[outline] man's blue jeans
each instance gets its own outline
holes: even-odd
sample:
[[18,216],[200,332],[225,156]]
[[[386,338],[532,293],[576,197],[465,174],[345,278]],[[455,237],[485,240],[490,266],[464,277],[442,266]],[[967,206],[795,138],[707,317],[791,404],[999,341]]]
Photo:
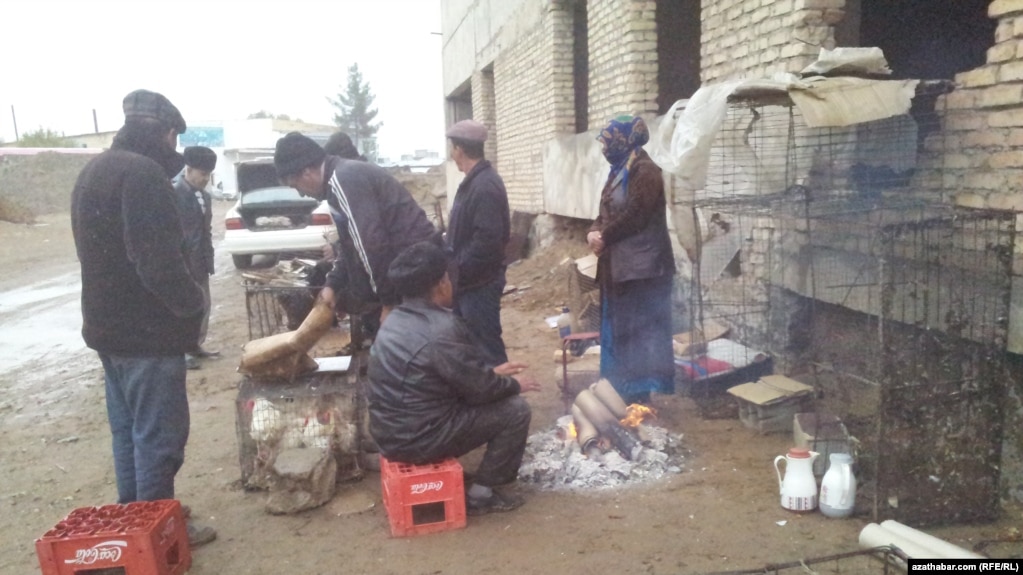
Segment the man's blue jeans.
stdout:
[[105,372],[106,403],[111,432],[119,503],[175,498],[174,485],[175,476],[183,463],[190,422],[186,390],[186,370],[184,356],[128,357],[99,353]]
[[500,319],[501,299],[506,283],[505,273],[503,269],[498,278],[488,284],[469,290],[458,292],[456,296],[455,309],[456,314],[463,318],[472,333],[476,336],[478,344],[488,358],[490,367],[494,367],[508,361],[505,345],[502,338],[502,328]]

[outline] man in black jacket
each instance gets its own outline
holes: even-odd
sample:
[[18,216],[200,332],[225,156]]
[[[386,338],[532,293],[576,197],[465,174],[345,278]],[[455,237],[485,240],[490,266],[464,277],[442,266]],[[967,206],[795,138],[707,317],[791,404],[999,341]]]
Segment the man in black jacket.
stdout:
[[193,278],[203,290],[204,300],[204,312],[199,335],[195,346],[186,356],[186,368],[191,369],[200,369],[200,359],[219,355],[218,352],[206,350],[202,346],[207,335],[211,303],[209,276],[214,273],[214,254],[211,229],[212,217],[211,194],[205,190],[217,161],[216,153],[208,147],[190,146],[182,150],[186,168],[173,183],[179,210],[186,249],[186,260]]
[[538,382],[530,376],[519,375],[526,365],[510,362],[491,368],[486,365],[486,359],[464,322],[451,312],[453,286],[447,273],[448,259],[443,249],[428,241],[411,246],[391,262],[388,274],[396,290],[403,296],[403,303],[394,309],[380,330],[371,349],[368,369],[370,432],[385,458],[416,465],[461,456],[484,444],[488,447],[466,494],[469,515],[511,510],[522,504],[522,499],[492,489],[515,480],[524,453],[531,415],[530,407],[519,393],[540,390]]
[[338,233],[341,253],[327,279],[327,285],[320,293],[320,298],[333,307],[336,294],[340,295],[345,313],[361,313],[378,305],[383,306],[381,321],[400,300],[387,277],[387,269],[392,260],[404,249],[418,242],[437,238],[438,234],[424,212],[405,187],[384,169],[371,163],[328,156],[320,145],[300,133],[292,132],[277,141],[274,162],[280,180],[305,196],[328,201]]
[[455,312],[463,318],[488,356],[490,365],[498,365],[507,361],[500,317],[500,304],[505,284],[505,251],[510,235],[510,219],[507,195],[503,181],[489,161],[484,158],[483,149],[487,136],[487,128],[482,124],[472,120],[464,120],[453,125],[446,134],[451,142],[451,158],[465,176],[458,188],[451,210],[446,238],[457,266]]
[[[183,168],[183,157],[175,151],[177,135],[185,131],[185,122],[176,108],[163,95],[139,89],[124,98],[125,123],[109,149],[90,161],[80,173],[72,193],[72,228],[82,275],[83,338],[88,346],[97,351],[104,367],[107,412],[113,438],[113,451],[119,503],[175,498],[174,479],[183,462],[189,427],[184,354],[195,347],[203,314],[203,293],[189,272],[183,248],[183,234],[170,179]],[[217,536],[214,530],[188,523],[189,537],[193,545],[208,542]]]

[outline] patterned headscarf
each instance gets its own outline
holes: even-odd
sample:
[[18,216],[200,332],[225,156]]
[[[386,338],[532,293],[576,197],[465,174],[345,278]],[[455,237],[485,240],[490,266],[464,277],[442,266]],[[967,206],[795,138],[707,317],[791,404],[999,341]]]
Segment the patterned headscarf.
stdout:
[[604,156],[612,166],[608,179],[613,179],[624,170],[622,186],[627,189],[628,170],[639,149],[649,140],[649,131],[643,119],[637,116],[622,115],[615,118],[601,131],[597,139],[604,144]]

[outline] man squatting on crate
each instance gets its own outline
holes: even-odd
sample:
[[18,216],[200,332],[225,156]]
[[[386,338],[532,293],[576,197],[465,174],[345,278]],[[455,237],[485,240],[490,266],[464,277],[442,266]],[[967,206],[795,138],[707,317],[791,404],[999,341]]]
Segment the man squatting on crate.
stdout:
[[[125,121],[110,148],[89,162],[79,175],[72,193],[72,229],[82,273],[83,338],[88,346],[98,352],[104,369],[106,403],[111,433],[119,504],[175,498],[175,477],[183,462],[189,430],[185,354],[196,347],[204,310],[202,290],[190,274],[183,249],[183,232],[170,179],[185,165],[182,156],[176,152],[177,136],[187,129],[179,110],[161,94],[139,89],[127,95],[123,102]],[[187,521],[189,540],[193,546],[214,540],[216,531]]]
[[519,497],[493,489],[515,480],[525,449],[531,415],[529,404],[518,394],[541,389],[535,377],[519,375],[526,365],[509,362],[488,368],[488,357],[464,321],[451,311],[454,289],[448,272],[449,260],[444,250],[429,242],[421,242],[400,253],[389,266],[388,277],[403,300],[384,321],[371,348],[368,368],[370,433],[386,459],[417,465],[459,457],[486,443],[486,451],[466,493],[466,512],[471,515],[516,509],[524,501]]
[[291,132],[277,141],[274,157],[275,168],[281,182],[296,189],[301,195],[328,201],[339,237],[340,253],[318,297],[334,308],[336,299],[343,311],[350,314],[359,314],[378,305],[382,306],[381,321],[400,300],[387,278],[388,265],[401,251],[415,243],[427,240],[442,242],[440,235],[406,188],[384,169],[371,163],[327,155],[323,148],[313,140],[297,132]]

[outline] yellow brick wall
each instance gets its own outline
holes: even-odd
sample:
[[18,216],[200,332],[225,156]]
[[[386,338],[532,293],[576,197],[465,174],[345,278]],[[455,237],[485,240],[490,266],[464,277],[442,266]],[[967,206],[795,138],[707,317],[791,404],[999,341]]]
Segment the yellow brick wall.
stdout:
[[939,99],[938,106],[945,109],[941,139],[926,144],[944,152],[933,159],[931,163],[940,177],[935,176],[956,204],[968,207],[1023,211],[1023,0],[994,0],[989,6],[988,15],[998,20],[994,45],[988,49],[985,65],[956,75],[957,90]]
[[506,47],[495,60],[493,68],[497,168],[505,182],[511,209],[532,213],[543,213],[543,175],[542,150],[545,143],[556,137],[574,133],[574,96],[572,80],[572,8],[566,0],[544,0],[545,8],[541,25],[522,36],[514,45]]
[[471,86],[473,118],[487,127],[488,131],[488,137],[484,147],[484,154],[486,158],[496,165],[497,161],[496,144],[499,138],[496,128],[496,111],[494,77],[492,69],[481,70],[475,71],[471,79]]
[[797,72],[814,61],[819,53],[819,47],[835,48],[833,26],[845,17],[845,0],[702,0],[701,57],[702,67],[701,80],[706,83],[750,77],[765,77],[780,72]]
[[588,109],[589,129],[599,129],[610,119],[621,114],[654,114],[657,110],[657,33],[655,19],[656,2],[651,0],[588,0],[589,54],[589,104]]

